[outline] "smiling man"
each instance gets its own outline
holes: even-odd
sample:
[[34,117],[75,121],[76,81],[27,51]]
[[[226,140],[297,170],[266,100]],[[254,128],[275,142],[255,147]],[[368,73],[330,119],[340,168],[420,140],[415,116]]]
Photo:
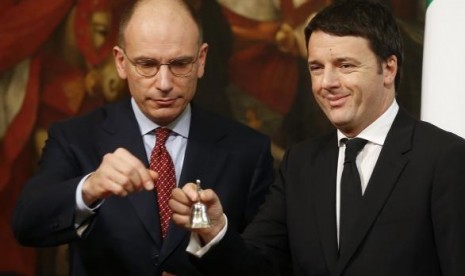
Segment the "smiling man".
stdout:
[[[208,229],[190,229],[194,234],[188,251],[197,257],[195,264],[209,275],[231,275],[382,276],[465,276],[465,142],[462,138],[415,119],[399,106],[395,99],[403,58],[401,34],[394,18],[384,6],[373,1],[347,0],[330,5],[315,16],[305,30],[308,49],[308,63],[314,97],[336,130],[326,135],[291,147],[285,155],[277,178],[265,203],[241,237],[229,227],[222,210],[222,202],[212,190],[204,190],[200,198],[206,203],[214,225]],[[179,225],[188,228],[188,210],[197,197],[194,185],[189,184],[180,189],[175,189],[169,204],[173,211],[173,221]]]
[[269,138],[247,127],[205,111],[193,103],[198,79],[203,76],[208,47],[202,40],[202,30],[194,10],[186,2],[179,0],[132,1],[122,17],[118,42],[113,51],[119,77],[127,80],[131,97],[118,103],[105,106],[87,115],[56,124],[51,127],[38,172],[25,186],[15,211],[13,226],[17,238],[22,244],[30,246],[52,246],[70,243],[70,275],[164,275],[202,275],[189,261],[189,255],[184,251],[190,234],[170,222],[171,212],[167,205],[171,190],[186,183],[200,179],[204,188],[214,189],[222,200],[231,228],[241,232],[256,213],[272,181],[274,172]]

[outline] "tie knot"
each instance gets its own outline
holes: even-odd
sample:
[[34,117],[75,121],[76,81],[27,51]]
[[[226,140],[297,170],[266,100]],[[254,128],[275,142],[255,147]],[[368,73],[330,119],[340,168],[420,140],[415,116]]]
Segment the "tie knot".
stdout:
[[171,132],[171,130],[167,128],[160,127],[155,130],[156,142],[157,144],[164,145]]
[[345,162],[343,163],[350,162],[354,162],[359,152],[361,151],[368,141],[364,139],[360,138],[355,138],[351,139],[343,138],[341,141],[346,145],[345,154]]

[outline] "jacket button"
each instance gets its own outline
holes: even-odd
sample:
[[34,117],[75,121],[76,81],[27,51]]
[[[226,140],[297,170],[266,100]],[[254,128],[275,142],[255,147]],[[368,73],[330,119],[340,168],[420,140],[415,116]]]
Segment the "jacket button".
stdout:
[[53,222],[50,226],[51,229],[54,230],[58,230],[60,225],[59,222]]
[[159,255],[157,254],[153,254],[155,255],[152,255],[153,264],[154,266],[158,266],[159,264]]

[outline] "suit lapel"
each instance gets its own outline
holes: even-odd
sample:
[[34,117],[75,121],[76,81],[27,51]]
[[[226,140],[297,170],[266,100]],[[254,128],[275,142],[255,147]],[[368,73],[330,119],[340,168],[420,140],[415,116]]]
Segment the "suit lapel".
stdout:
[[220,124],[216,123],[211,119],[211,115],[206,113],[196,108],[193,104],[192,109],[192,117],[190,130],[183,167],[180,178],[180,187],[188,182],[192,182],[198,179],[202,180],[202,189],[214,188],[219,179],[222,175],[222,169],[228,165],[227,160],[230,153],[217,145],[227,134],[226,130],[222,128]]
[[[119,146],[125,148],[144,163],[148,168],[148,162],[139,128],[129,100],[119,104],[115,105],[108,108],[108,116],[103,125],[100,147],[102,156],[106,153],[115,151]],[[133,206],[139,218],[156,244],[161,245],[161,237],[156,200],[155,195],[153,191],[143,191],[131,194],[127,197]]]
[[394,188],[401,173],[408,162],[409,158],[407,153],[411,148],[411,137],[413,133],[414,120],[400,110],[386,138],[385,143],[376,164],[363,198],[363,208],[354,231],[355,235],[349,238],[350,241],[344,254],[339,257],[335,270],[335,275],[340,275],[356,251],[367,235]]
[[316,167],[312,170],[316,170],[317,177],[315,177],[316,189],[314,202],[318,228],[321,239],[323,249],[326,259],[328,267],[333,268],[337,258],[337,244],[336,221],[336,177],[338,150],[336,138],[336,135],[332,135],[325,147],[320,153],[315,161]]
[[[220,125],[213,122],[210,115],[203,112],[192,105],[192,115],[191,124],[185,156],[179,183],[181,187],[187,183],[195,181],[197,179],[201,180],[203,189],[214,189],[219,180],[224,167],[228,165],[228,152],[217,146],[217,143],[224,138],[226,132]],[[180,228],[171,223],[168,234],[164,243],[160,257],[162,261],[174,251],[189,233],[185,230]]]

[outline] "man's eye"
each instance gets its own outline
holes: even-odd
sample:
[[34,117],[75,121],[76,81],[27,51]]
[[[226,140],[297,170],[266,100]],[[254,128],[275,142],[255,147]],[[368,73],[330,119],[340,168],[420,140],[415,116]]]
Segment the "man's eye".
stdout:
[[158,66],[158,63],[153,61],[139,61],[137,62],[137,66],[138,66],[142,68],[153,68]]
[[343,63],[339,66],[342,70],[347,71],[352,71],[357,67],[353,64],[349,63]]
[[185,67],[192,63],[192,60],[188,59],[190,60],[176,60],[171,62],[170,64],[172,67],[176,67],[181,68]]
[[323,67],[322,69],[322,66],[318,65],[309,65],[308,67],[311,74],[316,74],[322,71]]

